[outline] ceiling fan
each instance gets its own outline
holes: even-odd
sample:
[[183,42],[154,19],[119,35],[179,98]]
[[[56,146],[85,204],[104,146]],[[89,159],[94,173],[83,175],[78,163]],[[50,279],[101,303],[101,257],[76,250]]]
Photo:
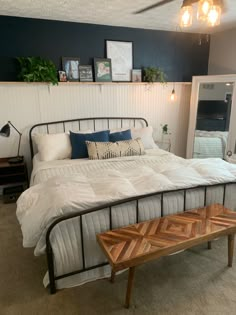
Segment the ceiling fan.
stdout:
[[[207,21],[210,26],[215,26],[220,24],[221,12],[225,10],[226,6],[224,0],[183,0],[183,2],[180,13],[180,27],[187,27],[192,25],[192,20],[193,12],[192,5],[198,2],[198,8],[197,19],[203,21]],[[134,12],[134,14],[140,14],[153,9],[163,6],[167,4],[176,1],[174,0],[162,0],[158,2]]]

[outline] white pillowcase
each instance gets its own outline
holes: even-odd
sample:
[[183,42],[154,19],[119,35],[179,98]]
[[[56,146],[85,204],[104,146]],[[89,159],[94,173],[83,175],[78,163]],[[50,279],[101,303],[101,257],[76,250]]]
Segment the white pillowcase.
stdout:
[[155,143],[153,137],[152,138],[153,131],[153,127],[149,126],[147,127],[137,129],[135,128],[131,128],[131,133],[132,139],[141,138],[142,143],[143,143],[145,151],[147,149],[153,149],[158,147]]
[[47,161],[60,160],[64,159],[71,158],[71,151],[72,151],[70,139],[69,134],[65,133],[60,133],[56,134],[40,134],[34,135],[34,140],[37,146],[40,160],[43,161]]
[[[37,145],[39,159],[42,161],[46,161],[61,160],[71,158],[72,149],[70,139],[69,132],[65,132],[67,133],[37,134],[32,135],[33,142]],[[89,133],[93,132],[89,128],[88,130],[78,131],[74,133]]]

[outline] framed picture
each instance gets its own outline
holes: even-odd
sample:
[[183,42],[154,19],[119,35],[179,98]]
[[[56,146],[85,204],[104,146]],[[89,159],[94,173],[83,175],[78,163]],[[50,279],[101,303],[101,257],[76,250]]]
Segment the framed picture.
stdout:
[[92,66],[90,65],[80,65],[79,68],[79,73],[80,81],[83,82],[93,82],[93,75]]
[[133,69],[132,72],[132,82],[142,82],[142,70],[140,69]]
[[133,67],[133,42],[122,41],[118,41],[106,40],[106,46],[107,58],[110,58],[112,62],[112,80],[115,81],[131,81],[131,71]]
[[75,57],[62,57],[62,68],[64,72],[65,70],[66,76],[68,81],[79,81],[79,70],[80,58]]
[[112,72],[111,63],[111,59],[108,59],[94,58],[95,79],[96,82],[111,82],[112,80]]
[[64,71],[58,71],[59,81],[60,82],[66,82],[67,81],[66,72]]

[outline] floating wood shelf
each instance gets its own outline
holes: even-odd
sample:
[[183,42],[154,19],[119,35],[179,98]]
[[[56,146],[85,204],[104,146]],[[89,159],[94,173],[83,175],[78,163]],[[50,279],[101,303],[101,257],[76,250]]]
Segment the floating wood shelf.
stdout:
[[[164,83],[156,82],[152,83],[144,82],[58,82],[58,85],[60,86],[83,85],[162,85],[171,84],[180,85],[178,84],[190,85],[193,83],[189,82],[168,82]],[[25,82],[7,81],[9,82],[0,81],[0,85],[45,85],[49,85],[49,83],[43,82]]]

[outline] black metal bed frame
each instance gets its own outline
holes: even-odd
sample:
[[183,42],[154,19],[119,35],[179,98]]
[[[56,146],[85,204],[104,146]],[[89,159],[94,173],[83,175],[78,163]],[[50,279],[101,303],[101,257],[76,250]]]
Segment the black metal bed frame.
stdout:
[[[225,205],[226,187],[232,184],[236,184],[236,182],[228,182],[226,183],[222,183],[210,185],[203,185],[186,188],[163,191],[159,191],[147,194],[140,195],[124,199],[110,203],[105,203],[102,205],[82,211],[64,215],[52,222],[47,231],[46,236],[46,250],[48,269],[49,277],[50,293],[52,294],[56,293],[56,281],[60,279],[84,272],[107,265],[107,261],[88,267],[86,267],[85,259],[84,246],[83,217],[88,214],[105,209],[109,209],[109,229],[112,229],[112,207],[125,204],[129,202],[136,202],[136,223],[139,223],[139,201],[146,198],[156,196],[160,196],[161,210],[161,217],[164,217],[164,196],[171,193],[182,192],[183,194],[183,211],[186,211],[186,199],[187,191],[199,189],[204,189],[204,206],[207,206],[207,189],[212,187],[223,186],[223,193],[222,204]],[[68,273],[57,276],[55,275],[53,250],[51,245],[50,238],[51,233],[55,227],[62,222],[74,218],[79,218],[82,259],[82,268]],[[79,121],[79,130],[80,128],[80,121],[92,120],[94,124],[94,130],[96,126],[95,121],[100,119],[107,120],[109,128],[109,120],[121,120],[121,128],[123,120],[133,120],[135,125],[135,120],[140,120],[144,122],[147,127],[148,125],[147,120],[143,118],[125,117],[99,117],[95,118],[86,118],[52,122],[36,124],[30,130],[30,144],[31,156],[33,157],[34,154],[32,137],[32,133],[35,128],[41,126],[47,126],[47,133],[49,133],[49,125],[62,123],[65,131],[65,124],[71,122]]]
[[67,123],[79,122],[78,123],[78,129],[80,132],[81,128],[81,122],[84,121],[92,121],[94,130],[96,130],[96,121],[100,120],[101,121],[102,120],[107,122],[107,127],[109,130],[110,126],[110,121],[116,121],[120,120],[120,126],[122,129],[123,125],[123,121],[133,121],[133,125],[135,128],[136,122],[137,121],[141,121],[146,125],[144,126],[148,126],[148,122],[145,118],[137,117],[95,117],[91,118],[80,118],[68,120],[55,121],[42,123],[37,124],[31,127],[30,131],[29,132],[29,139],[31,158],[35,157],[34,156],[34,148],[33,143],[32,134],[34,130],[35,129],[42,126],[46,126],[47,132],[48,135],[49,133],[49,126],[52,125],[56,125],[60,124],[64,127],[63,128],[64,133],[66,130],[65,128]]

